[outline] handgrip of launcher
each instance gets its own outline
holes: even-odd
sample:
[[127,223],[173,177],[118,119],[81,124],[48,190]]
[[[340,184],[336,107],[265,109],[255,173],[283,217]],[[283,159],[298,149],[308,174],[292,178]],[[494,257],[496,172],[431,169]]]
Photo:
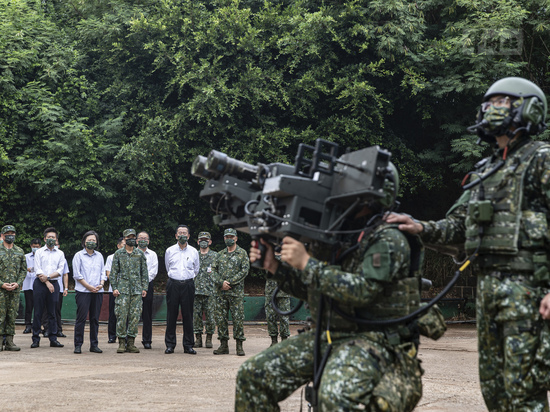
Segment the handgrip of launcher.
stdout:
[[251,265],[252,267],[260,269],[263,269],[265,254],[267,252],[267,248],[264,244],[260,242],[261,237],[254,237],[252,243],[253,247],[259,249],[261,254],[261,258],[256,260]]

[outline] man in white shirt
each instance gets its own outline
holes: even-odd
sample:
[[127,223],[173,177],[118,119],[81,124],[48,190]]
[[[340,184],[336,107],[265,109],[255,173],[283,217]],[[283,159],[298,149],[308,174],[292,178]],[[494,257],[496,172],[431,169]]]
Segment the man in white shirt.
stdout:
[[36,278],[33,284],[34,312],[33,327],[33,334],[31,348],[38,348],[40,341],[39,333],[41,329],[42,312],[45,304],[49,317],[49,332],[50,347],[61,347],[65,346],[57,341],[56,305],[59,299],[59,284],[56,279],[63,274],[65,262],[65,257],[63,252],[56,247],[58,233],[55,228],[49,227],[44,232],[44,240],[46,245],[38,250],[35,255],[35,266]]
[[31,252],[25,255],[27,267],[27,274],[25,280],[24,280],[22,289],[24,293],[25,303],[25,328],[23,332],[25,334],[32,333],[32,314],[34,306],[33,293],[33,283],[36,277],[34,265],[34,259],[36,251],[41,247],[41,240],[37,238],[33,238],[30,244],[31,248]]
[[154,284],[153,282],[158,272],[158,258],[156,253],[152,250],[148,248],[150,238],[148,233],[144,231],[140,231],[137,236],[138,247],[144,254],[146,258],[149,277],[149,285],[146,297],[142,298],[143,302],[142,317],[143,326],[142,331],[142,343],[145,349],[151,349],[152,339],[152,326],[153,306]]
[[174,349],[176,345],[176,324],[179,312],[181,306],[183,329],[183,345],[185,353],[196,354],[196,352],[193,348],[194,344],[193,325],[193,311],[195,291],[194,280],[200,269],[200,263],[198,251],[187,243],[191,233],[186,225],[181,225],[177,227],[176,235],[177,243],[166,250],[165,259],[166,268],[168,275],[168,282],[166,288],[167,316],[167,323],[165,336],[166,354],[174,353]]

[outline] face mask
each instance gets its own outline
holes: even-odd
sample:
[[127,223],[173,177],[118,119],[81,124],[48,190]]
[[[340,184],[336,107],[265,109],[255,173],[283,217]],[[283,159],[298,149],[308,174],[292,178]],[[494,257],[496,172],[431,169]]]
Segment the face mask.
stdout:
[[143,249],[145,249],[148,245],[149,242],[145,240],[139,240],[138,242],[138,246]]
[[15,240],[15,235],[4,235],[4,239],[7,244],[12,244]]
[[130,247],[132,247],[136,246],[136,240],[134,239],[126,239],[126,245]]
[[46,244],[48,248],[51,248],[55,246],[56,244],[56,239],[53,239],[49,238],[51,239],[46,239]]
[[225,239],[225,244],[229,247],[233,246],[235,243],[235,239]]
[[85,245],[87,249],[93,250],[95,249],[97,245],[96,242],[85,242]]
[[208,248],[209,244],[208,246],[208,241],[201,241],[200,240],[199,245],[201,249],[205,249]]
[[37,248],[33,247],[32,249],[31,247],[32,253],[36,253],[36,251],[40,248]]
[[188,239],[188,237],[184,235],[179,235],[178,238],[178,242],[183,245],[187,243]]
[[509,125],[509,120],[506,120],[507,118],[511,120],[510,118],[511,110],[509,107],[495,107],[491,105],[483,115],[483,119],[489,123],[485,127],[489,132],[493,132],[497,134],[506,132],[504,131]]

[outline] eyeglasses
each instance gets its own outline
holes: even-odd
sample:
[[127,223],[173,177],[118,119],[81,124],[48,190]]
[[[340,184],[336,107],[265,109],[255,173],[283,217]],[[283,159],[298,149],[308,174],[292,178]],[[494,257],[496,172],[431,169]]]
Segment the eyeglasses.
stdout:
[[494,98],[482,103],[481,106],[481,110],[482,112],[486,112],[491,106],[496,107],[510,107],[510,99],[507,95],[506,97],[500,97]]

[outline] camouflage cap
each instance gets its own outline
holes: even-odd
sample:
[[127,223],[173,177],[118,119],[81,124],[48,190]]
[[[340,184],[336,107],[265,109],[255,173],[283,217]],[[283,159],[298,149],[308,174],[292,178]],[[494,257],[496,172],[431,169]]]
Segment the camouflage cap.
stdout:
[[1,233],[4,234],[10,231],[16,232],[15,227],[12,225],[7,225],[2,228]]
[[133,234],[134,235],[136,235],[136,231],[133,229],[126,229],[123,233],[123,237],[127,237]]
[[200,232],[198,236],[198,239],[205,238],[211,239],[211,236],[209,232]]
[[224,236],[229,236],[234,235],[232,236],[237,236],[237,232],[236,229],[230,228],[224,230]]

